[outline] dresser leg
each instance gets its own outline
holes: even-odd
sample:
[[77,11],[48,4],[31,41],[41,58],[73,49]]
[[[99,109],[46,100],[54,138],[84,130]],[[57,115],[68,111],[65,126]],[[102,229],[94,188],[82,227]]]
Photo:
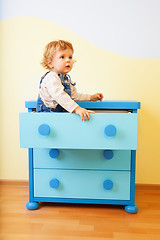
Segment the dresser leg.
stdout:
[[34,210],[38,208],[39,207],[39,203],[38,202],[34,202],[28,201],[26,205],[27,209],[32,210]]
[[129,213],[132,213],[133,214],[138,212],[138,208],[137,205],[127,205],[129,206],[125,206],[125,211]]

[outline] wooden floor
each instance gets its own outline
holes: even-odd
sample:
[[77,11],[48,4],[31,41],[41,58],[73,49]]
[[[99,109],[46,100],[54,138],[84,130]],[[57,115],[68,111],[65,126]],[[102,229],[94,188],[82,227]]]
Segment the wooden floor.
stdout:
[[139,212],[136,214],[129,214],[124,211],[123,207],[104,206],[72,204],[53,204],[49,203],[41,204],[39,209],[34,211],[30,211],[26,209],[25,205],[28,200],[28,186],[1,185],[1,240],[81,240],[104,240],[108,239],[113,240],[160,240],[160,188],[142,187],[136,187],[136,203],[139,208]]

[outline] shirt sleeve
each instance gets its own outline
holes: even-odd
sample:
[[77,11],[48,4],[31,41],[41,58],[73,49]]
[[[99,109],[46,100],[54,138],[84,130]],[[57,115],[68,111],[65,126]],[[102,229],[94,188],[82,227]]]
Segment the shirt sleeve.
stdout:
[[78,93],[76,87],[72,85],[71,86],[71,96],[73,100],[78,101],[90,101],[91,95],[87,94]]
[[[55,101],[65,109],[69,112],[73,112],[73,111],[78,105],[75,101],[71,99],[71,98],[64,90],[64,88],[61,82],[59,77],[56,74],[52,73],[47,75],[45,80],[44,83],[50,96],[52,101]],[[43,90],[43,83],[42,81],[41,87]]]

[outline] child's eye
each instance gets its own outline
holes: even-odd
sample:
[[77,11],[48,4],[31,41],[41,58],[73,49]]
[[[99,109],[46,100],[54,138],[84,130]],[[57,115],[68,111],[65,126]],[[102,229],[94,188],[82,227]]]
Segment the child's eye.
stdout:
[[69,59],[72,59],[72,56],[70,56]]
[[61,59],[64,59],[64,56],[61,56]]

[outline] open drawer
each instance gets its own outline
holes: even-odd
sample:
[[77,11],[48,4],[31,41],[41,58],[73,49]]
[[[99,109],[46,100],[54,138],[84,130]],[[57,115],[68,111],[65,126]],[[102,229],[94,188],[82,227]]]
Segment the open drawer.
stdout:
[[79,115],[68,113],[36,113],[30,112],[28,113],[20,113],[20,143],[21,147],[28,148],[48,148],[71,149],[117,149],[127,150],[131,149],[133,150],[137,148],[137,137],[138,113],[92,113],[89,121],[82,121]]

